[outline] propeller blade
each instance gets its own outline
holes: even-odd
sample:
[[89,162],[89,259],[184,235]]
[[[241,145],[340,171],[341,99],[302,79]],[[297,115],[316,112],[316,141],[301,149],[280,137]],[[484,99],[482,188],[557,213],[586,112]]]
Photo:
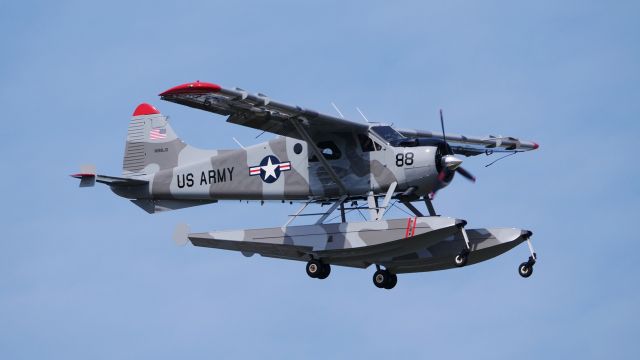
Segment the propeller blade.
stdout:
[[446,145],[446,139],[444,126],[443,113],[442,109],[440,109],[440,119],[442,131],[443,141]]
[[475,183],[476,182],[476,178],[469,172],[463,168],[461,167],[457,167],[456,170],[460,175],[471,181]]

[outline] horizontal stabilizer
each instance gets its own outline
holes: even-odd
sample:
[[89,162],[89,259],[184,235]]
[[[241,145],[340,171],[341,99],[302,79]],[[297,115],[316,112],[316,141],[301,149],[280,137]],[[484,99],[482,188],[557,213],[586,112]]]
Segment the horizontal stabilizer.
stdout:
[[89,187],[94,186],[96,182],[102,183],[111,186],[126,186],[145,185],[149,183],[147,180],[117,177],[96,174],[96,169],[95,165],[82,165],[79,173],[69,175],[80,180],[80,187]]
[[79,187],[91,187],[95,185],[96,179],[96,175],[94,174],[82,173],[79,173],[71,175],[72,177],[80,179]]
[[162,200],[140,199],[131,200],[134,204],[151,214],[158,212],[168,211],[191,207],[196,206],[209,204],[218,202],[215,200]]
[[103,175],[96,175],[96,182],[102,183],[111,186],[128,186],[143,185],[147,185],[149,182],[146,180],[135,179],[129,178],[116,177]]
[[148,181],[144,180],[125,178],[115,177],[103,175],[98,175],[91,173],[76,173],[69,176],[80,179],[80,187],[89,187],[94,186],[96,182],[102,183],[111,186],[129,186],[144,185],[148,184]]
[[71,175],[72,177],[80,179],[79,187],[91,187],[95,185],[96,179],[96,169],[95,165],[89,164],[80,166],[80,172],[75,174]]

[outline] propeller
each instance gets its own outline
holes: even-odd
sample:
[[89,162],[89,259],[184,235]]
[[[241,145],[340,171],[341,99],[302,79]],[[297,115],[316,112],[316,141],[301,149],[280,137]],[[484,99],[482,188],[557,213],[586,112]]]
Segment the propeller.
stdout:
[[441,161],[442,169],[438,176],[439,181],[444,181],[447,177],[447,170],[451,171],[455,171],[468,180],[474,182],[477,180],[471,173],[460,166],[463,161],[455,157],[453,152],[451,148],[448,144],[446,140],[445,129],[444,125],[443,112],[441,108],[439,112],[442,132],[442,138],[444,145],[444,151],[445,155],[442,156]]
[[470,181],[475,183],[476,179],[472,174],[463,168],[462,167],[458,167],[456,170],[460,175],[464,177]]

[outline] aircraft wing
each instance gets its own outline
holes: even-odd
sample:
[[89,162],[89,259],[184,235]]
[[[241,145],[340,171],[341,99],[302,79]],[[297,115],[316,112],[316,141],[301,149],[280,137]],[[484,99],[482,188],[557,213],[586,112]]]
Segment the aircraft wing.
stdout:
[[241,89],[227,89],[215,84],[200,81],[176,86],[160,94],[161,99],[223,115],[228,115],[228,122],[245,126],[260,130],[298,139],[305,140],[292,122],[294,118],[306,131],[313,138],[316,133],[361,132],[366,133],[369,127],[365,124],[354,122],[300,107],[277,102],[262,94],[251,94]]
[[[539,146],[536,142],[524,141],[513,137],[493,136],[484,137],[486,138],[451,134],[446,134],[445,138],[455,154],[460,154],[466,156],[473,156],[481,154],[485,154],[489,155],[493,153],[504,152],[523,152],[537,149]],[[442,140],[442,134],[423,130],[405,129],[395,129],[407,138],[416,138]]]
[[[251,94],[241,89],[228,89],[212,83],[198,81],[176,86],[160,94],[160,99],[219,114],[228,116],[228,122],[276,134],[307,141],[296,126],[300,125],[312,139],[318,134],[349,132],[366,133],[370,127],[366,124],[347,120],[300,107],[277,102],[272,100],[263,94]],[[511,137],[491,136],[484,138],[460,135],[447,134],[446,138],[454,153],[469,156],[499,152],[518,152],[532,150],[538,148],[538,144]],[[432,138],[439,141],[443,135],[428,131],[408,129],[396,129],[403,135],[409,138]]]

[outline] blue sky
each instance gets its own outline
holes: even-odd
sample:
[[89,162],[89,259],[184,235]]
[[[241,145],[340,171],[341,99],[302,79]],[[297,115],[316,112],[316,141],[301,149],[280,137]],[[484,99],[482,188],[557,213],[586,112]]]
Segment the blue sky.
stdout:
[[[640,292],[635,251],[639,238],[631,229],[640,216],[637,166],[633,156],[640,131],[639,3],[631,1],[444,2],[334,1],[216,2],[23,2],[3,2],[0,13],[0,79],[4,168],[1,178],[3,235],[0,241],[0,357],[7,359],[58,358],[73,359],[289,357],[324,358],[444,357],[459,354],[476,358],[638,358]],[[172,86],[198,79],[263,92],[281,101],[332,113],[331,100],[355,120],[357,105],[371,118],[409,128],[438,129],[437,109],[444,108],[448,132],[472,135],[509,135],[537,141],[542,148],[484,167],[489,158],[468,158],[464,165],[480,179],[473,185],[459,179],[439,194],[434,205],[440,213],[466,219],[475,227],[511,226],[531,229],[540,260],[531,279],[520,279],[515,268],[529,255],[524,245],[488,262],[452,271],[402,275],[394,291],[380,291],[371,284],[372,270],[336,268],[325,282],[307,278],[303,263],[242,256],[236,253],[173,245],[170,236],[176,223],[187,222],[197,231],[282,225],[294,206],[224,203],[151,216],[103,188],[81,189],[67,176],[86,163],[95,163],[101,173],[119,175],[127,123],[138,102],[151,102],[171,118],[174,129],[190,144],[211,148],[235,148],[234,136],[246,144],[256,143],[256,131],[224,123],[223,117],[159,101],[157,94]]]

